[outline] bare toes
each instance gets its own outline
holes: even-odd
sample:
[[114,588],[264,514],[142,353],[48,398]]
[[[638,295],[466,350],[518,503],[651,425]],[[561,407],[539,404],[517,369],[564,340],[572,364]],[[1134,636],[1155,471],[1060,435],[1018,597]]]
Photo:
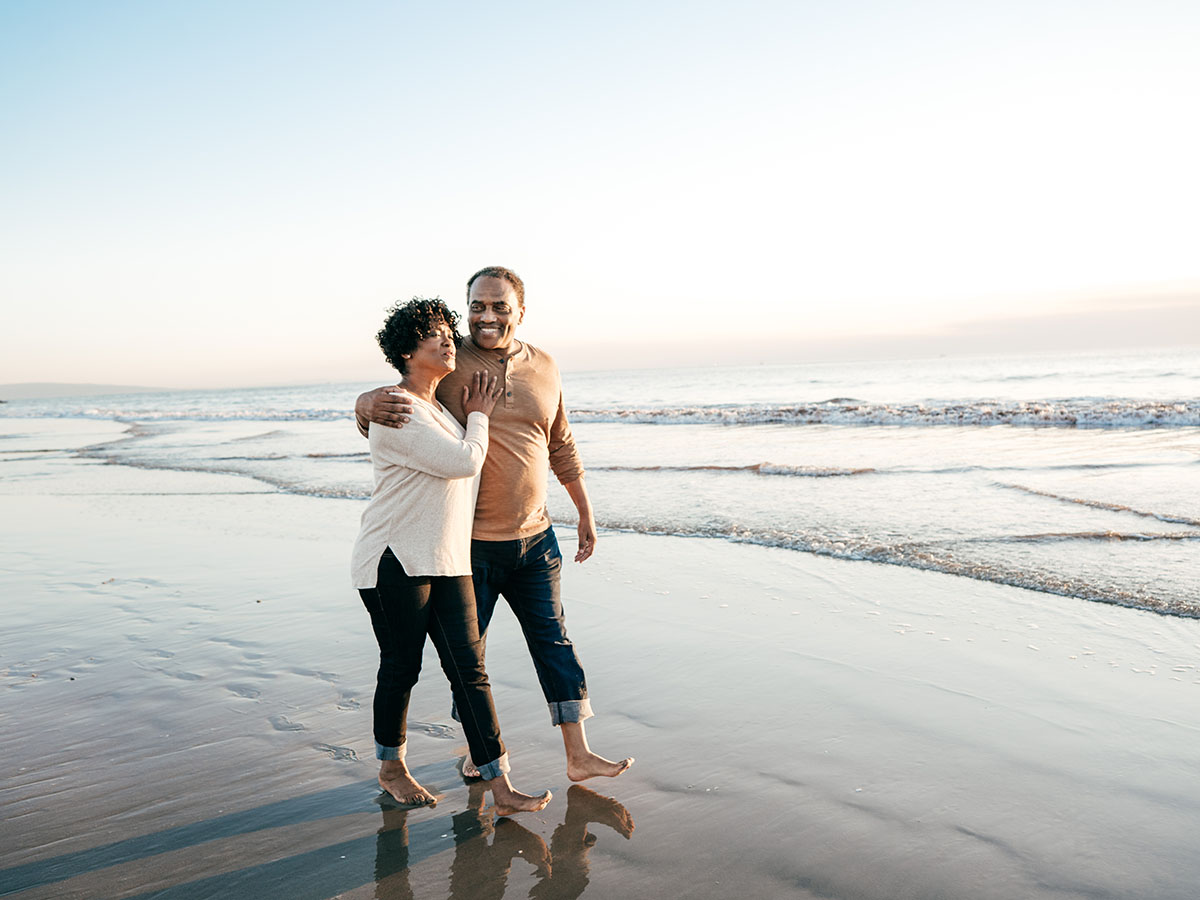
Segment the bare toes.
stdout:
[[622,774],[631,767],[635,760],[633,757],[628,757],[618,762],[613,762],[602,757],[596,756],[583,764],[575,766],[568,766],[568,779],[577,782],[586,780],[595,777],[616,777]]
[[392,794],[392,796],[400,803],[405,805],[417,807],[432,806],[436,804],[436,798],[426,793],[403,795]]
[[549,790],[538,796],[533,796],[520,794],[506,799],[503,803],[496,803],[495,812],[497,816],[509,816],[521,812],[535,812],[544,809],[552,798],[552,794]]

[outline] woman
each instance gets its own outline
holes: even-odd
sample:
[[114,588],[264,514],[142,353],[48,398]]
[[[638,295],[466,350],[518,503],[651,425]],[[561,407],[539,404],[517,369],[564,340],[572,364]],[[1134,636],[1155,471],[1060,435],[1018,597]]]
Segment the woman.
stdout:
[[499,814],[542,809],[552,795],[531,796],[514,790],[507,777],[508,765],[484,666],[471,579],[470,534],[479,473],[487,450],[488,418],[499,396],[495,380],[477,372],[472,385],[464,388],[465,430],[435,398],[435,390],[441,379],[456,367],[457,317],[441,300],[416,299],[393,308],[377,338],[386,358],[402,375],[401,384],[414,399],[411,419],[402,430],[371,425],[368,436],[374,472],[374,491],[363,516],[352,564],[354,582],[368,610],[381,653],[374,704],[374,731],[381,787],[400,803],[419,806],[436,803],[436,798],[413,778],[405,763],[407,706],[418,677],[426,634],[433,640],[459,710],[472,761],[486,780]]

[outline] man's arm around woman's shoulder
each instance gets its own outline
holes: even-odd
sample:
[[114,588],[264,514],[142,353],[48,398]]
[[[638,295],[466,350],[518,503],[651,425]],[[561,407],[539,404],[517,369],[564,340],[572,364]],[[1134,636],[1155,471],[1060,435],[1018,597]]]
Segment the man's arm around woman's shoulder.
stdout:
[[413,404],[401,385],[389,385],[379,387],[359,395],[355,404],[355,418],[358,429],[364,437],[368,436],[368,425],[373,422],[380,425],[395,428],[401,427],[408,422],[413,410]]

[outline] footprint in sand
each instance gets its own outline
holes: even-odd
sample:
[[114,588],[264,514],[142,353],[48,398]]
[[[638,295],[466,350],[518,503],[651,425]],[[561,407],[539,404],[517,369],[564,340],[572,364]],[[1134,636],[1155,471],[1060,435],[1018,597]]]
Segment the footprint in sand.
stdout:
[[278,731],[304,731],[306,727],[301,724],[291,722],[286,716],[280,715],[270,716],[268,720],[274,729]]
[[434,723],[414,722],[409,722],[409,730],[418,729],[425,734],[435,738],[452,740],[457,739],[457,735],[452,727],[446,725]]
[[315,749],[322,752],[329,753],[333,759],[355,761],[358,759],[355,751],[351,748],[322,743],[318,743],[313,745]]
[[241,649],[257,646],[255,642],[241,640],[224,637],[210,637],[208,642],[223,644],[236,648]]
[[359,701],[349,694],[342,694],[336,705],[338,709],[347,710],[355,710],[359,709],[361,705]]
[[152,625],[156,624],[155,620],[144,614],[145,611],[131,604],[129,605],[118,605],[118,609],[127,616],[132,622]]
[[262,692],[248,685],[240,684],[232,684],[226,685],[226,689],[237,696],[249,699],[254,699],[259,697]]

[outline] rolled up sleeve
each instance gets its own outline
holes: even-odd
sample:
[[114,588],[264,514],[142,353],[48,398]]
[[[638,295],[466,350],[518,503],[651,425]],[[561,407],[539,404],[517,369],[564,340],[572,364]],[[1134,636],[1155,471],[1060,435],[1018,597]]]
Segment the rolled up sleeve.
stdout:
[[568,484],[580,478],[585,472],[576,447],[567,416],[561,391],[560,390],[557,411],[551,426],[548,444],[550,466],[560,484]]

